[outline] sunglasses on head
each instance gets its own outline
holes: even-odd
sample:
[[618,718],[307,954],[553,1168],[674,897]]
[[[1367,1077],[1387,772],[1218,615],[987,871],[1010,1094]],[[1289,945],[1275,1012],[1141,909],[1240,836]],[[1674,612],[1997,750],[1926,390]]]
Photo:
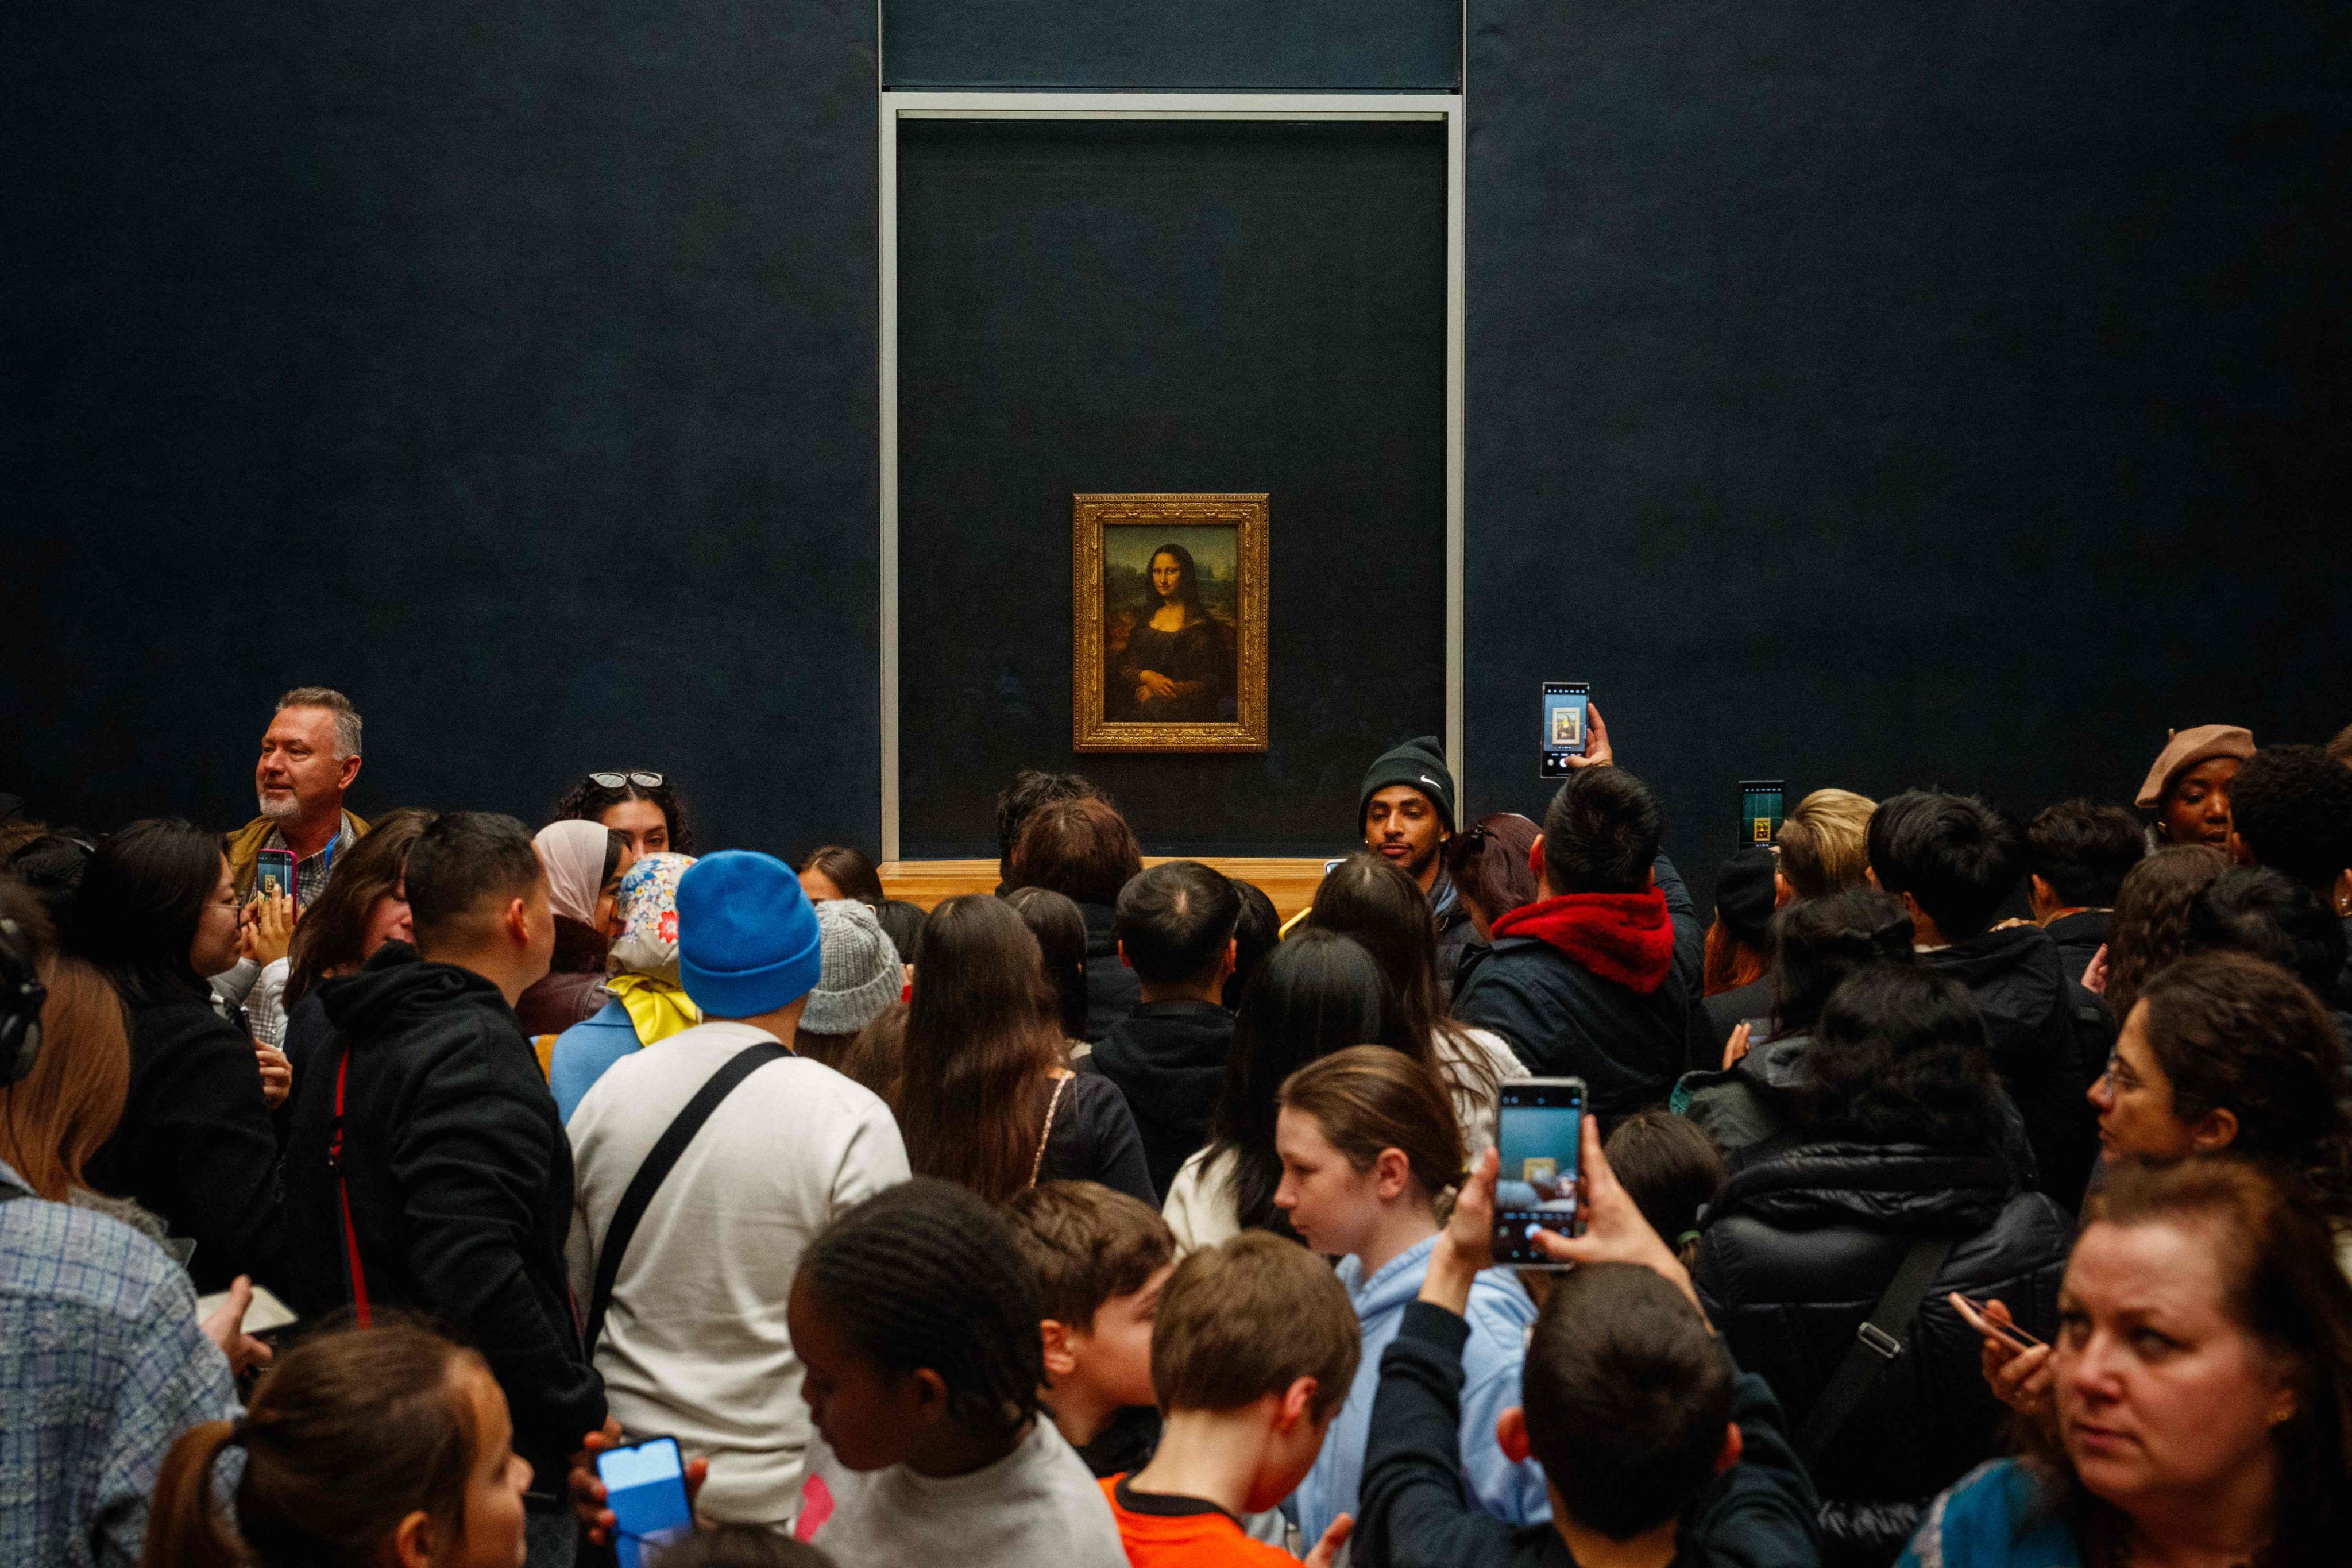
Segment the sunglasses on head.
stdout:
[[665,782],[665,777],[661,773],[640,771],[624,772],[593,772],[587,775],[590,782],[602,788],[617,789],[626,784],[647,789],[661,788]]

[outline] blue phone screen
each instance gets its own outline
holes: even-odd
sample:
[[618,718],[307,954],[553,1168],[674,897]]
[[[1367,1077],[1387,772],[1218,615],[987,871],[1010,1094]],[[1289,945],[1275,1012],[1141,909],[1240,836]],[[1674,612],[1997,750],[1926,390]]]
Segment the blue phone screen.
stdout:
[[1584,755],[1587,751],[1587,708],[1590,691],[1584,683],[1547,682],[1543,693],[1542,743],[1543,773],[1563,775],[1570,771],[1566,763],[1567,758]]
[[692,1510],[684,1487],[682,1458],[675,1439],[660,1436],[629,1447],[601,1452],[596,1458],[598,1476],[607,1489],[607,1504],[616,1518],[615,1550],[623,1568],[644,1568],[645,1549],[670,1544],[693,1526]]
[[1562,1235],[1573,1234],[1579,1201],[1578,1178],[1584,1086],[1580,1082],[1537,1082],[1508,1080],[1500,1086],[1497,1124],[1499,1157],[1493,1237],[1496,1263],[1507,1265],[1547,1262],[1530,1239],[1538,1227]]

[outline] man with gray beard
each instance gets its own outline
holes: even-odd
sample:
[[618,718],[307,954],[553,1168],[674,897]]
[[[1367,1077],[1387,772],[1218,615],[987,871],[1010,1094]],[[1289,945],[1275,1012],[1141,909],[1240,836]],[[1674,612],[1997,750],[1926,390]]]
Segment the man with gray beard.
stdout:
[[361,769],[361,719],[348,698],[324,687],[302,687],[284,694],[263,740],[254,778],[260,816],[228,837],[227,850],[240,903],[255,896],[257,858],[263,850],[286,851],[293,857],[294,880],[289,891],[298,909],[309,907],[326,885],[334,859],[367,831],[367,823],[343,809],[343,799]]

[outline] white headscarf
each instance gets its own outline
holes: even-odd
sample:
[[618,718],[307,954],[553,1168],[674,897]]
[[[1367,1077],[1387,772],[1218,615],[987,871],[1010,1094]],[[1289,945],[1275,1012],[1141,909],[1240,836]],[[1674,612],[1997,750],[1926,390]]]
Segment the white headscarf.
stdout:
[[551,905],[554,913],[584,925],[594,926],[611,829],[599,823],[583,820],[566,820],[549,824],[535,836],[534,846],[549,878]]

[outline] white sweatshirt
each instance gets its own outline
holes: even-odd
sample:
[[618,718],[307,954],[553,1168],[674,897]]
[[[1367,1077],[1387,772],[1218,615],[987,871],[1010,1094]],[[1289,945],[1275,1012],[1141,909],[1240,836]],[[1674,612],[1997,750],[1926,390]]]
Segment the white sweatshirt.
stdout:
[[[899,1131],[883,1101],[866,1089],[817,1062],[795,1058],[759,1068],[717,1108],[653,1197],[624,1258],[595,1358],[612,1411],[631,1436],[673,1435],[686,1454],[711,1461],[699,1511],[717,1521],[782,1526],[797,1501],[811,1427],[785,1318],[790,1288],[804,1247],[842,1211],[910,1174]],[[581,1101],[567,1126],[575,1161],[575,1209],[567,1258],[572,1289],[586,1311],[602,1241],[621,1197],[654,1144],[699,1088],[740,1049],[772,1037],[743,1024],[711,1021],[628,1055],[607,1070]]]

